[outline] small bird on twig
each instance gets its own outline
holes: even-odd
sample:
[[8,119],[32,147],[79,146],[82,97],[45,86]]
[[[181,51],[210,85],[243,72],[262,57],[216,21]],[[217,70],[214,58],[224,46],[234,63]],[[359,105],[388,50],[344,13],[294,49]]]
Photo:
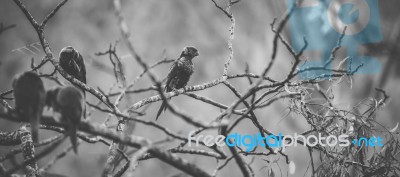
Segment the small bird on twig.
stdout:
[[81,91],[75,87],[71,86],[65,86],[63,87],[58,87],[48,90],[47,93],[46,105],[52,107],[54,112],[57,112],[61,114],[61,121],[67,124],[66,130],[67,134],[70,138],[73,148],[74,152],[77,153],[77,130],[84,113],[84,99]]
[[30,72],[25,72],[15,77],[12,84],[14,90],[15,106],[16,111],[26,120],[30,120],[32,138],[35,143],[39,143],[39,137],[38,133],[39,129],[40,121],[45,104],[46,96],[44,85],[41,79],[35,72],[29,71]]
[[[67,46],[62,49],[59,55],[59,59],[60,65],[67,73],[75,78],[80,81],[86,84],[86,70],[84,60],[81,54],[71,46]],[[84,90],[82,90],[83,92],[84,94]]]
[[[70,46],[67,46],[62,49],[59,55],[59,59],[60,65],[63,69],[67,73],[83,83],[87,84],[86,79],[86,71],[85,64],[84,60],[82,56],[77,50]],[[81,90],[85,100],[85,98],[86,94],[84,89],[79,87],[74,84],[75,86]],[[86,111],[86,107],[85,105],[84,114]]]
[[[198,50],[194,47],[185,47],[182,52],[180,56],[172,65],[168,74],[166,84],[164,90],[166,92],[168,92],[182,88],[186,86],[190,78],[194,71],[194,66],[192,62],[193,58],[199,55],[199,54]],[[166,110],[167,106],[165,101],[164,100],[157,114],[156,120],[157,120],[161,113]]]

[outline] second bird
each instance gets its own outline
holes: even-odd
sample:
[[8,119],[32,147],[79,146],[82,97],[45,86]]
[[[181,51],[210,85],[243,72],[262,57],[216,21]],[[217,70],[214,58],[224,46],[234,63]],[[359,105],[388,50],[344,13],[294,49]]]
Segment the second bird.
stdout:
[[[198,50],[194,47],[185,47],[182,52],[180,56],[172,65],[168,74],[166,83],[164,91],[169,92],[185,87],[194,71],[194,66],[192,62],[192,59],[199,55],[199,54]],[[167,106],[165,101],[164,100],[157,114],[156,120],[157,120],[161,113],[166,110]]]
[[53,107],[53,111],[60,113],[62,122],[66,124],[67,135],[70,136],[71,142],[75,153],[77,153],[77,130],[79,126],[81,119],[83,116],[84,104],[85,104],[82,93],[76,87],[70,86],[63,87],[58,87],[48,90],[47,93],[46,105]]

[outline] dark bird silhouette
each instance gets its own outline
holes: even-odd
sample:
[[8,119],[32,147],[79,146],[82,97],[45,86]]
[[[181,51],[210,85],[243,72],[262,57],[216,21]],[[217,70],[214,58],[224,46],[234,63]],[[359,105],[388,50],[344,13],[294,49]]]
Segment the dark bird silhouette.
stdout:
[[75,153],[77,153],[77,129],[83,116],[84,112],[83,113],[84,107],[84,99],[81,91],[75,87],[71,86],[66,86],[64,87],[58,87],[48,90],[47,93],[46,105],[52,107],[54,112],[57,112],[61,114],[61,121],[67,125],[66,127],[67,135],[69,136]]
[[41,117],[45,103],[46,97],[45,89],[43,83],[41,79],[35,72],[29,71],[30,72],[25,72],[15,77],[12,85],[14,90],[15,106],[16,111],[26,120],[30,122],[31,128],[31,133],[33,142],[38,143],[39,141],[39,134],[38,136],[40,121]]
[[[77,50],[70,46],[67,46],[62,49],[59,55],[59,59],[60,65],[63,69],[65,71],[70,75],[72,76],[83,83],[87,84],[86,79],[86,71],[85,64],[84,60],[82,56]],[[86,94],[84,89],[79,87],[74,84],[77,88],[81,90],[85,99]],[[86,105],[84,111],[85,114],[86,110]]]
[[[168,74],[166,84],[164,90],[165,92],[169,92],[178,89],[185,87],[194,71],[194,66],[192,62],[193,58],[199,55],[199,54],[198,50],[194,47],[185,47],[182,52],[180,56],[172,65]],[[157,114],[156,120],[157,120],[161,113],[166,110],[167,106],[165,101],[164,100]]]
[[67,73],[75,78],[80,81],[86,84],[86,70],[84,61],[82,55],[76,50],[72,47],[71,46],[67,46],[62,49],[59,55],[59,59],[60,65]]

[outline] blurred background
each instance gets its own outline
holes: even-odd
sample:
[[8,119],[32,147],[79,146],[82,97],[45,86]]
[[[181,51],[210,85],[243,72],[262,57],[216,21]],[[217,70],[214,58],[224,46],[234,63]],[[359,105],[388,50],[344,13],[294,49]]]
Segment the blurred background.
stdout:
[[[201,55],[194,60],[195,71],[188,85],[197,85],[216,79],[222,75],[224,63],[228,55],[227,41],[229,34],[230,21],[211,1],[187,0],[142,0],[128,1],[124,0],[122,5],[123,14],[127,21],[131,34],[130,39],[138,52],[149,65],[162,59],[164,50],[167,58],[176,59],[184,46],[196,46]],[[110,0],[86,1],[77,1],[69,0],[47,24],[45,34],[54,54],[58,56],[60,49],[69,45],[80,51],[86,61],[88,84],[92,87],[114,92],[118,91],[110,62],[108,56],[96,56],[95,52],[103,52],[120,39],[120,33],[112,4]],[[376,120],[389,127],[394,127],[399,120],[400,90],[395,88],[399,86],[400,73],[399,48],[400,34],[400,13],[398,9],[400,1],[387,1],[379,0],[379,7],[383,38],[381,42],[360,47],[359,54],[374,56],[382,63],[382,73],[371,75],[355,75],[351,86],[347,81],[334,88],[336,106],[350,108],[365,98],[375,96],[374,88],[383,88],[391,97],[391,101]],[[231,9],[236,19],[235,36],[233,41],[234,57],[229,70],[230,74],[244,73],[246,63],[252,73],[259,74],[270,60],[273,36],[269,26],[275,17],[280,19],[287,9],[286,1],[276,0],[243,0]],[[44,56],[40,46],[36,45],[39,51],[34,49],[35,43],[39,42],[34,29],[12,0],[0,1],[0,21],[5,25],[17,24],[15,28],[3,32],[0,36],[0,93],[11,89],[11,81],[15,74],[29,70],[32,57],[37,64]],[[81,143],[78,155],[70,153],[53,166],[50,171],[77,177],[99,176],[104,166],[109,147],[102,144],[93,144]],[[304,120],[291,117],[284,119],[285,102],[278,102],[272,106],[256,112],[262,124],[273,132],[292,133],[300,133],[309,128]],[[172,102],[185,112],[203,120],[212,121],[221,110],[183,95],[172,99]],[[135,172],[136,176],[171,176],[181,172],[155,158],[140,162]],[[117,46],[117,54],[122,57],[128,83],[143,71],[129,53],[121,41]],[[276,62],[269,76],[276,80],[284,79],[292,61],[288,52],[280,45]],[[52,0],[29,1],[23,0],[27,7],[35,18],[40,22],[59,2]],[[299,148],[289,148],[286,152],[296,164],[296,176],[302,176],[310,163],[307,148]],[[220,85],[197,93],[227,105],[237,98],[228,89]],[[175,132],[180,132],[184,135],[194,129],[167,111],[157,122]],[[167,137],[160,131],[138,124],[135,130],[135,134],[146,137],[154,141],[163,140]],[[214,159],[205,157],[180,155],[211,173],[217,165]],[[119,106],[121,110],[144,98],[155,95],[155,91],[132,95]],[[233,161],[218,174],[222,176],[242,176],[236,165]],[[253,167],[257,176],[266,176],[267,172],[264,167],[269,165],[263,160],[255,160]],[[146,115],[140,118],[147,120],[154,120],[161,102],[150,104]],[[253,134],[257,132],[251,122],[246,121],[234,131]],[[21,125],[0,120],[0,131],[15,131]],[[164,64],[152,70],[162,80],[169,71],[169,64]],[[236,88],[242,91],[249,86],[247,79],[243,78],[230,81]],[[134,89],[151,87],[151,81],[145,76],[135,85]],[[107,114],[96,112],[91,116],[91,121],[102,122],[107,118]],[[296,28],[289,25],[285,26],[284,37],[290,39],[290,28]],[[282,157],[276,156],[282,169],[284,171],[287,167]],[[54,136],[54,132],[42,131],[42,138]],[[46,89],[56,85],[53,81],[45,79]],[[41,72],[52,73],[53,67],[48,65]],[[39,162],[39,166],[45,164],[52,156],[48,156]],[[338,58],[343,58],[347,55],[343,50],[339,50]],[[0,154],[8,152],[9,147],[0,147]],[[96,104],[97,98],[89,96],[88,101]],[[220,0],[219,4],[224,7],[228,1]],[[179,142],[174,142],[164,148],[176,146]],[[305,58],[312,57],[313,53],[306,53]],[[217,134],[210,131],[206,134]]]

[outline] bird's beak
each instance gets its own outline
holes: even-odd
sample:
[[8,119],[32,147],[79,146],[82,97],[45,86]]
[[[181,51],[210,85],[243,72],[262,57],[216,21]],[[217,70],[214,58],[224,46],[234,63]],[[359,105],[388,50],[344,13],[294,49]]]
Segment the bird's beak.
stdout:
[[196,51],[195,56],[199,56],[199,52],[197,52]]

